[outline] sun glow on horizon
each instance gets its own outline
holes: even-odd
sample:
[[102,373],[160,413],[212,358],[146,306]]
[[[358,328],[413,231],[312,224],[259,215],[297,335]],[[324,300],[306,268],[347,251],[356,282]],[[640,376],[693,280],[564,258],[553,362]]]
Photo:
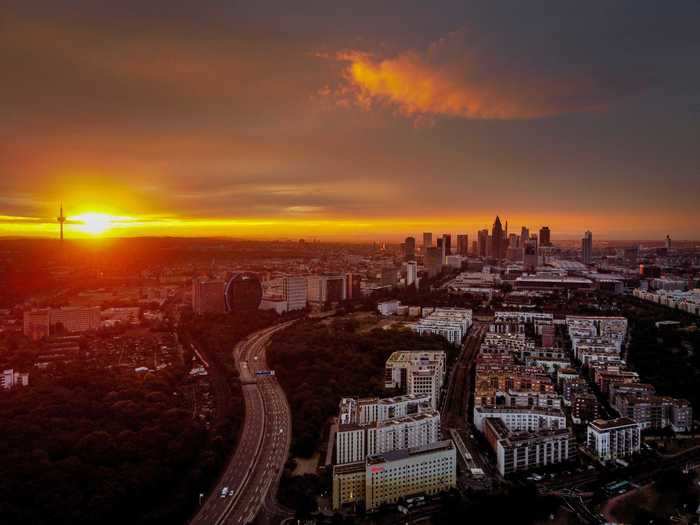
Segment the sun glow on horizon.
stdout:
[[70,218],[71,222],[76,223],[78,228],[81,232],[87,233],[93,235],[100,235],[112,228],[114,218],[108,214],[93,212],[88,212]]

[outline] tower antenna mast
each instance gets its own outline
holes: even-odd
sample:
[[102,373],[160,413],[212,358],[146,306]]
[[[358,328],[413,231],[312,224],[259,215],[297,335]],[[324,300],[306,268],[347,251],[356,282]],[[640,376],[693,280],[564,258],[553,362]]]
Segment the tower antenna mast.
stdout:
[[62,202],[60,205],[60,212],[58,217],[57,218],[57,222],[59,223],[60,227],[60,241],[62,242],[64,238],[64,224],[66,221],[66,217],[64,216]]

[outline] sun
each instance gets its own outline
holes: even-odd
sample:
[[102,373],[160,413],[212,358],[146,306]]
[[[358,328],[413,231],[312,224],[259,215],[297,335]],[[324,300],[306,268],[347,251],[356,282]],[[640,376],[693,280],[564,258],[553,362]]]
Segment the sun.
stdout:
[[80,231],[94,235],[98,235],[102,234],[111,228],[113,219],[111,215],[100,213],[89,212],[76,216],[72,217],[72,220],[76,222]]

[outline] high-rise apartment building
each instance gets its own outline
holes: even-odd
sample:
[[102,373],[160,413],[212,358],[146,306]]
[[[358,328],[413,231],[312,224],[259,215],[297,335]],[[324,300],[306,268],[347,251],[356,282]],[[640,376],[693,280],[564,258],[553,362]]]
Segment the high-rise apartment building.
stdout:
[[426,352],[416,351],[400,351],[391,353],[385,364],[385,387],[403,389],[408,395],[422,397],[429,396],[431,405],[433,409],[437,408],[445,376],[445,352],[441,351]]
[[592,238],[592,234],[590,231],[586,231],[582,240],[582,259],[584,264],[588,265],[592,264],[593,244]]
[[335,302],[339,302],[346,299],[346,288],[345,275],[341,274],[326,274],[320,275],[307,276],[307,285],[308,301],[318,303]]
[[195,314],[198,315],[224,313],[225,309],[225,281],[199,277],[193,279],[192,286],[192,307]]
[[406,285],[409,286],[417,284],[417,263],[414,261],[409,261],[406,265]]
[[284,297],[287,302],[287,311],[302,309],[306,307],[307,301],[307,280],[305,276],[288,276],[284,278],[283,285],[283,293]]

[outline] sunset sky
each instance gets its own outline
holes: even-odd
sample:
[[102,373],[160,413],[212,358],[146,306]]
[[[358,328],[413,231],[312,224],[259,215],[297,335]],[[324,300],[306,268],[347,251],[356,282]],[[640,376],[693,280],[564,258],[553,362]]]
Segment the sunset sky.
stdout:
[[0,12],[0,236],[55,235],[59,201],[64,202],[68,235],[222,235],[265,238],[394,239],[424,231],[468,233],[490,226],[497,213],[514,227],[550,225],[555,240],[577,238],[588,228],[600,239],[700,239],[700,3],[696,1],[419,1],[211,1],[4,0]]

